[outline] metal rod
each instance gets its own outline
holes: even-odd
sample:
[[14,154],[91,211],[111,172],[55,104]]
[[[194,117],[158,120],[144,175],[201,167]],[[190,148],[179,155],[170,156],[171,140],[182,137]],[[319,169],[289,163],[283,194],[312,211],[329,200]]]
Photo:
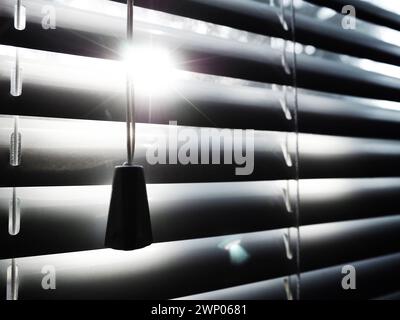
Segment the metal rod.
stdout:
[[[126,83],[127,97],[126,115],[127,125],[127,165],[132,165],[133,161],[135,146],[135,96],[134,83],[132,74],[132,70],[129,69],[132,66],[128,66],[128,68],[126,75],[127,79]],[[134,0],[127,0],[127,39],[128,45],[132,47],[133,43],[133,30]]]

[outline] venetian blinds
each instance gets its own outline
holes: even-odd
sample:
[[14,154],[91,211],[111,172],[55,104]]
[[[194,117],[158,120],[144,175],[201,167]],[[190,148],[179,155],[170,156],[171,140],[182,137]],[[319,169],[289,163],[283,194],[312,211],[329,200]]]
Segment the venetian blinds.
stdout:
[[[0,7],[0,260],[0,296],[9,299],[274,299],[366,298],[394,297],[400,289],[398,270],[400,263],[400,166],[400,106],[400,78],[395,74],[400,63],[400,48],[392,41],[380,39],[379,32],[398,36],[399,16],[361,1],[349,1],[357,16],[336,14],[325,5],[341,12],[342,1],[172,0],[136,0],[134,10],[134,47],[126,46],[126,1],[86,0],[2,0]],[[125,161],[125,74],[127,67],[134,73],[136,136],[135,162],[143,166],[146,178],[154,245],[126,253],[104,248],[113,168]],[[341,286],[344,265],[356,270],[357,290],[346,290]],[[42,287],[43,276],[54,272],[57,289]]]

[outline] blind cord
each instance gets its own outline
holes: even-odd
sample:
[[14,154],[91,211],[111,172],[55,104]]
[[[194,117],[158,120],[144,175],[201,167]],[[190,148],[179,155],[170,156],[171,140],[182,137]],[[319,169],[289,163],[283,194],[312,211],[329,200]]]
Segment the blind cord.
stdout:
[[297,269],[296,280],[296,299],[300,301],[301,281],[301,267],[300,247],[301,249],[300,240],[300,188],[299,183],[300,175],[299,160],[300,156],[299,151],[299,135],[298,102],[297,77],[297,57],[295,48],[296,42],[296,22],[294,1],[291,0],[291,21],[292,29],[291,27],[293,46],[293,79],[294,101],[294,121],[295,143],[295,169],[296,191],[295,221],[296,225],[295,226],[297,231],[296,240],[296,265]]
[[[126,108],[127,134],[127,165],[132,165],[134,156],[135,144],[135,91],[133,78],[132,73],[132,69],[131,71],[129,65],[126,74],[126,91],[127,95],[126,100],[127,103]],[[134,0],[127,0],[127,41],[129,46],[133,46],[133,32]]]

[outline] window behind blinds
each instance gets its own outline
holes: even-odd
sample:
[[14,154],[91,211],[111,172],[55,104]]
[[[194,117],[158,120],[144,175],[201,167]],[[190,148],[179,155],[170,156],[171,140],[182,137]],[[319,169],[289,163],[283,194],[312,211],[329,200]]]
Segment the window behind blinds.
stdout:
[[[141,299],[392,299],[398,297],[400,256],[400,173],[399,110],[400,92],[398,15],[362,1],[348,1],[356,10],[356,29],[347,28],[353,21],[337,13],[345,4],[341,1],[173,0],[135,1],[134,46],[129,52],[126,45],[126,1],[74,0],[3,0],[0,5],[0,162],[0,296],[9,299]],[[103,248],[114,166],[122,164],[125,158],[125,68],[131,68],[136,76],[136,162],[145,168],[154,244],[146,248],[127,253]],[[357,274],[357,291],[342,288],[343,271],[351,266]],[[45,273],[56,273],[57,290],[44,290],[42,280]],[[198,139],[194,148],[185,149],[189,137]],[[179,153],[187,162],[170,163]],[[214,154],[221,162],[212,164]],[[149,152],[157,145],[157,153]]]

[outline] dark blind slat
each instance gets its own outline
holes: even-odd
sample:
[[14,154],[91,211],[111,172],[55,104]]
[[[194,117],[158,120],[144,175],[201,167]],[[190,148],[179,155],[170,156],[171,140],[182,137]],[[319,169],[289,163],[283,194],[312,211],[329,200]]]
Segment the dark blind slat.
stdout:
[[301,228],[301,252],[302,262],[301,267],[303,271],[307,271],[317,269],[351,261],[360,260],[370,257],[394,253],[400,251],[400,234],[397,229],[400,227],[400,221],[399,216],[393,216],[391,217],[356,220],[348,222],[337,222],[320,225],[305,226]]
[[[281,61],[282,52],[268,47],[262,48],[252,46],[233,41],[205,36],[170,28],[143,23],[138,23],[135,39],[140,42],[163,44],[174,49],[179,48],[177,54],[181,57],[177,65],[186,70],[262,82],[292,85],[292,77],[284,72]],[[124,37],[123,20],[113,19],[107,22],[112,25],[117,22],[118,27],[107,35],[97,33],[96,25],[105,24],[103,16],[95,15],[89,16],[89,25],[73,32],[61,26],[43,35],[41,25],[37,23],[28,22],[27,29],[23,32],[18,31],[13,28],[13,20],[9,17],[1,17],[0,22],[7,26],[2,35],[2,44],[80,55],[117,59],[121,59],[121,52],[114,49],[122,47]],[[356,67],[319,58],[300,55],[297,59],[298,86],[310,89],[381,99],[399,101],[400,80],[375,73],[362,70]],[[65,24],[71,25],[71,21],[66,19]],[[289,66],[293,64],[292,59],[288,59]],[[58,16],[58,21],[62,21],[62,16]]]
[[[289,212],[286,203],[285,192],[289,191],[289,200],[293,209],[294,204],[294,191],[296,186],[294,181],[260,181],[256,182],[147,185],[153,232],[153,236],[156,242],[163,242],[283,228],[294,226],[295,216]],[[85,186],[73,187],[16,188],[16,194],[20,202],[22,232],[16,237],[8,235],[9,210],[12,188],[0,188],[0,240],[3,244],[0,249],[0,258],[5,258],[59,253],[103,248],[110,196],[110,186]],[[395,215],[400,209],[397,199],[400,193],[400,178],[373,178],[371,179],[332,179],[300,180],[300,198],[301,224],[306,225]]]
[[[2,118],[0,132],[1,187],[110,184],[114,166],[123,163],[125,154],[124,137],[124,127],[123,123],[58,120],[20,119],[20,131],[22,138],[22,147],[21,166],[13,168],[10,164],[10,136],[13,131],[13,118]],[[169,127],[165,126],[138,124],[136,162],[144,166],[148,183],[210,182],[289,179],[293,177],[294,171],[293,160],[295,149],[295,135],[283,132],[261,131],[254,131],[254,160],[251,151],[253,143],[247,144],[249,152],[245,162],[240,165],[232,153],[232,164],[210,165],[201,162],[201,154],[215,155],[224,158],[223,148],[214,142],[210,143],[209,148],[198,147],[198,164],[168,163],[151,165],[146,159],[155,150],[169,154],[169,148],[160,137],[166,137]],[[398,141],[392,140],[369,139],[305,134],[299,134],[300,178],[374,177],[379,176],[397,176],[399,173],[397,164],[400,157],[400,145]],[[171,152],[177,155],[185,141],[179,138],[178,147],[172,147]],[[224,131],[218,131],[214,134],[209,133],[207,137],[219,137],[218,141],[223,141]],[[236,170],[245,167],[248,174],[237,175]],[[197,136],[201,138],[200,128],[190,128]],[[178,136],[186,127],[178,127]],[[232,135],[232,131],[228,131],[228,136]]]
[[[175,298],[284,276],[295,272],[295,261],[287,259],[285,246],[283,240],[283,229],[239,235],[156,244],[143,250],[126,253],[107,250],[23,258],[17,260],[21,277],[19,292],[21,299],[33,297],[37,299],[65,299],[74,294],[75,299],[95,298],[100,299],[144,299],[151,298],[156,299]],[[302,268],[303,272],[354,261],[399,252],[400,219],[398,215],[390,218],[368,219],[364,221],[341,222],[301,228],[302,248]],[[43,265],[53,265],[57,271],[57,290],[43,290],[37,283],[44,275],[40,272]],[[8,265],[10,260],[1,260],[0,265],[1,273]],[[228,243],[235,243],[236,247],[231,251],[225,249]],[[355,236],[359,241],[351,241]],[[366,243],[373,244],[366,247]],[[154,291],[155,286],[160,289]]]
[[[223,25],[265,35],[292,40],[290,32],[285,32],[279,19],[280,9],[252,0],[163,0],[150,1],[144,0],[137,0],[136,5],[146,8],[152,9]],[[357,31],[344,30],[298,13],[296,13],[296,41],[306,44],[310,44],[323,49],[393,64],[400,64],[400,48],[377,39],[363,34]],[[340,10],[344,5],[352,4],[360,11],[362,19],[367,12],[381,18],[380,22],[388,22],[399,27],[399,16],[379,9],[369,4],[359,4],[360,1],[348,1],[342,0]],[[285,17],[288,25],[291,26],[291,8],[286,8]],[[338,7],[335,3],[331,4],[325,0],[317,0],[321,5]]]
[[380,7],[376,5],[369,3],[365,1],[355,0],[328,0],[330,1],[322,0],[306,0],[309,2],[318,5],[322,6],[329,7],[341,13],[343,6],[350,5],[356,8],[356,12],[358,17],[364,20],[380,25],[395,29],[400,31],[400,18],[398,14],[391,12]]
[[[154,242],[162,242],[267,230],[292,226],[294,222],[294,215],[287,212],[283,189],[288,187],[287,181],[267,181],[263,182],[217,183],[148,185],[147,186]],[[59,253],[103,248],[111,192],[109,186],[89,187],[23,188],[16,189],[22,214],[20,234],[15,237],[8,235],[9,205],[12,189],[0,189],[0,239],[3,244],[0,249],[0,259],[5,258]],[[290,188],[296,188],[292,182]]]
[[[17,259],[20,277],[19,299],[68,299],[72,293],[75,299],[167,299],[261,280],[295,272],[295,261],[286,259],[281,231],[275,231],[254,233],[229,237],[221,237],[155,244],[145,249],[129,252],[107,250],[25,258]],[[43,290],[40,285],[42,277],[41,270],[44,265],[53,265],[57,271],[57,290]],[[232,254],[224,247],[240,239],[239,255],[236,250]],[[8,267],[9,260],[1,260],[0,265],[0,274]]]
[[[292,130],[292,123],[285,118],[282,103],[285,99],[282,87],[279,91],[266,88],[238,85],[227,85],[215,82],[211,83],[206,80],[185,79],[182,74],[164,94],[153,94],[150,100],[147,93],[137,90],[136,116],[137,122],[148,123],[168,124],[171,119],[177,120],[180,125],[267,130],[288,131]],[[23,94],[16,99],[9,94],[9,72],[0,76],[1,89],[0,94],[1,114],[115,121],[125,121],[124,103],[125,99],[123,81],[119,87],[114,85],[114,78],[98,77],[98,69],[92,68],[83,69],[70,63],[56,69],[53,65],[37,60],[24,62],[23,83]],[[316,91],[308,93],[299,91],[298,96],[299,128],[301,132],[341,135],[392,138],[400,138],[397,127],[400,122],[399,111],[383,108],[376,100],[376,105],[372,105],[364,100],[350,99],[346,96],[318,96]],[[288,88],[286,95],[286,102],[288,110],[293,117],[294,105],[292,89]],[[32,65],[41,66],[47,73],[39,74],[36,69],[30,70]],[[97,79],[86,86],[84,79]],[[87,60],[88,65],[98,63],[98,61]],[[58,78],[61,72],[66,75],[63,79]]]
[[[357,290],[344,290],[340,285],[344,275],[342,272],[342,265],[308,272],[301,274],[301,283],[302,293],[301,298],[305,300],[320,300],[337,299],[341,300],[364,299],[371,299],[376,295],[388,293],[391,290],[396,290],[400,284],[400,279],[395,270],[400,267],[400,254],[395,254],[387,256],[360,261],[351,262],[357,271]],[[202,293],[190,296],[179,298],[183,300],[286,300],[287,296],[284,287],[284,278],[280,278],[209,292]],[[398,292],[394,294],[386,295],[379,298],[383,300],[398,299],[400,296]]]
[[[0,102],[8,105],[1,112],[10,115],[42,116],[47,118],[21,118],[19,129],[11,116],[0,118],[0,177],[0,226],[0,240],[7,245],[0,252],[0,276],[5,274],[12,258],[16,258],[19,277],[19,297],[23,299],[89,299],[166,299],[193,296],[199,293],[272,297],[284,295],[281,285],[284,277],[300,271],[305,278],[302,299],[313,299],[326,292],[325,298],[367,298],[386,295],[399,289],[400,278],[391,276],[400,266],[400,221],[396,200],[399,194],[400,141],[395,140],[398,118],[394,111],[377,112],[369,103],[354,102],[350,97],[319,97],[318,93],[301,90],[287,101],[289,107],[297,110],[292,123],[284,119],[280,96],[272,89],[203,84],[199,81],[179,79],[180,90],[188,95],[181,104],[179,94],[167,101],[162,98],[151,101],[156,109],[148,110],[148,97],[139,96],[138,120],[152,124],[138,123],[135,163],[145,166],[155,243],[148,248],[128,253],[102,250],[110,189],[103,184],[110,184],[114,166],[123,163],[125,158],[124,89],[103,89],[89,81],[72,83],[73,77],[52,82],[51,71],[41,78],[33,72],[24,78],[22,97],[10,97],[8,72],[2,69],[0,83],[6,90],[0,92]],[[187,71],[259,82],[286,85],[344,95],[400,102],[400,79],[336,61],[303,55],[287,59],[292,73],[284,71],[282,51],[265,46],[198,34],[146,22],[138,22],[135,26],[135,44],[156,43],[176,52],[178,68]],[[75,55],[76,61],[89,57],[120,61],[126,37],[125,19],[57,3],[57,29],[44,32],[41,25],[40,2],[27,1],[28,13],[26,31],[16,31],[13,25],[13,1],[6,0],[0,8],[1,44]],[[191,129],[199,138],[202,127],[256,128],[253,157],[249,175],[238,175],[237,170],[245,164],[212,165],[208,164],[150,164],[146,152],[154,141],[163,142],[156,152],[178,153],[183,141],[171,149],[167,140],[167,119],[181,122],[176,134]],[[137,0],[139,6],[220,24],[238,29],[291,40],[295,33],[282,30],[278,9],[250,0],[223,0],[151,1]],[[338,53],[400,65],[400,47],[355,31],[342,30],[314,19],[285,12],[286,21],[296,21],[296,39],[300,42]],[[343,276],[338,265],[353,262],[359,267],[362,290],[345,296],[338,284]],[[21,191],[24,198],[13,198],[23,211],[22,233],[11,238],[6,232],[10,211],[10,195]],[[53,265],[57,270],[57,291],[44,291],[38,285],[43,265]],[[393,27],[393,15],[361,5],[361,17]],[[22,163],[15,167],[9,164],[13,129],[22,136]],[[227,146],[221,143],[204,149],[197,144],[197,154],[216,152],[222,158]],[[294,186],[294,177],[299,179],[298,197],[288,191]],[[286,245],[287,230],[299,227]],[[100,121],[62,120],[52,117],[104,120]],[[301,221],[296,220],[297,211],[292,206],[298,200]],[[366,279],[381,282],[372,286]],[[210,136],[224,135],[215,131]],[[50,98],[43,102],[43,93]],[[167,107],[166,112],[154,112]],[[107,105],[114,105],[110,112]]]

